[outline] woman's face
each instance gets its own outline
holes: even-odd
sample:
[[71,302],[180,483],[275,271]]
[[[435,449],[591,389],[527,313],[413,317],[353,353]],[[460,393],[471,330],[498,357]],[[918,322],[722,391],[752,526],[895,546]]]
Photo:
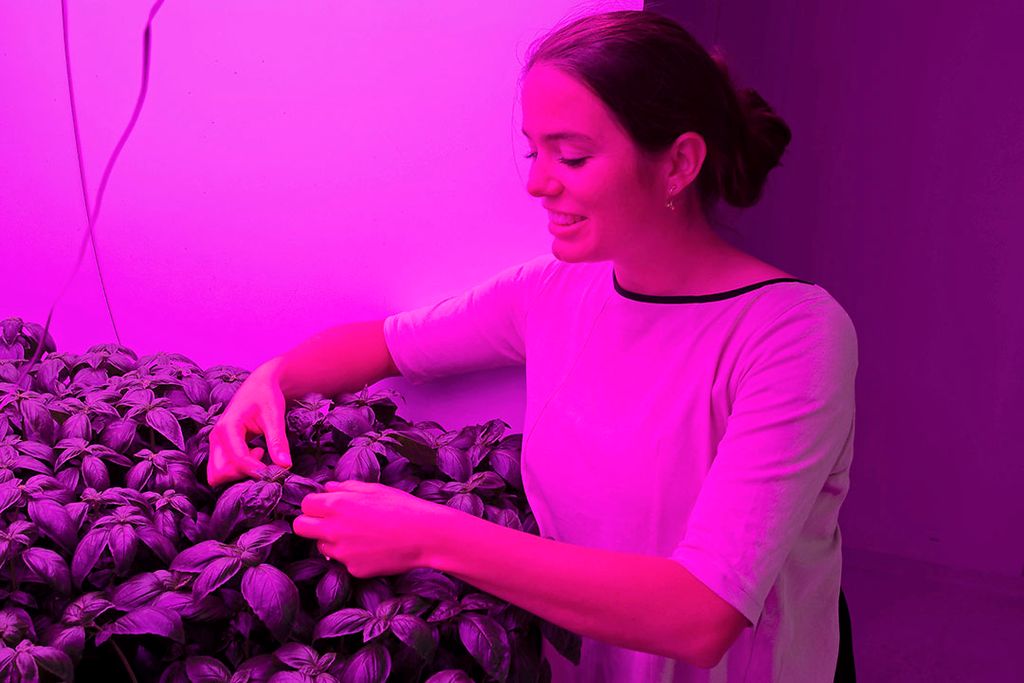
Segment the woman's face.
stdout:
[[[527,189],[530,194],[543,200],[542,205],[549,213],[548,229],[553,235],[552,253],[561,260],[570,262],[614,260],[631,252],[631,243],[644,226],[664,221],[666,189],[651,180],[658,177],[654,167],[640,156],[638,150],[599,98],[577,80],[552,66],[537,63],[524,77],[522,89],[523,126],[531,161]],[[558,225],[567,218],[561,213],[586,219],[571,225]]]

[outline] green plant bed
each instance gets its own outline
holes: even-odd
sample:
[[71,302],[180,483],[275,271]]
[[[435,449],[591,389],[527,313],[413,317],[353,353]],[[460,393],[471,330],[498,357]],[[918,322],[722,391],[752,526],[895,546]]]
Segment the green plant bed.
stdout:
[[[400,575],[362,579],[351,576],[342,564],[322,558],[312,541],[290,531],[304,495],[323,491],[325,482],[349,479],[378,482],[518,530],[539,534],[524,494],[519,466],[522,434],[504,434],[509,426],[499,419],[449,432],[433,421],[411,423],[398,416],[395,391],[362,391],[330,398],[312,394],[288,403],[285,419],[294,466],[288,471],[272,465],[260,476],[213,489],[204,483],[209,431],[249,372],[225,365],[203,369],[181,354],[160,353],[140,358],[130,349],[112,344],[96,345],[83,354],[61,353],[40,325],[12,318],[0,322],[0,577],[0,680],[77,680],[183,682],[187,681],[362,682],[387,681],[550,681],[550,666],[541,656],[543,638],[570,660],[579,663],[580,637],[446,574],[424,567]],[[246,550],[245,560],[225,582],[198,582],[221,549],[232,545]],[[321,638],[317,626],[348,609],[367,610],[371,623],[362,631]],[[278,608],[270,609],[242,584],[248,574],[273,587]],[[263,436],[250,439],[250,447],[267,447]],[[41,343],[41,357],[29,366]]]

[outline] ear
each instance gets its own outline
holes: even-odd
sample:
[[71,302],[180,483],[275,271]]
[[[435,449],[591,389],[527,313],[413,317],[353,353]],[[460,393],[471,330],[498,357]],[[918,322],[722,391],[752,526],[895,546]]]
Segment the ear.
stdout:
[[669,165],[670,173],[666,180],[667,187],[676,187],[677,191],[685,188],[695,181],[700,172],[706,157],[707,151],[706,145],[702,136],[695,132],[686,132],[679,136],[675,142],[669,154]]

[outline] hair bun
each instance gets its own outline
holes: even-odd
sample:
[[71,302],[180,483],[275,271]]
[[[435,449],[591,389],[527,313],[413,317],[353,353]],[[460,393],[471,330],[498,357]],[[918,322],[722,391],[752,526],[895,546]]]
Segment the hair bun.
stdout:
[[757,202],[760,197],[768,173],[779,164],[782,156],[791,139],[791,130],[782,118],[778,116],[758,92],[750,88],[744,88],[736,92],[742,114],[747,124],[747,133],[745,143],[740,150],[743,161],[745,180],[732,197],[726,194],[725,198],[730,204],[743,207],[750,206]]
[[714,46],[707,52],[722,76],[728,99],[733,99],[738,109],[739,118],[734,144],[731,167],[721,174],[721,197],[731,205],[744,208],[754,205],[760,198],[768,173],[778,165],[784,151],[791,139],[791,131],[782,118],[777,115],[757,91],[750,88],[736,89],[723,50],[718,46]]

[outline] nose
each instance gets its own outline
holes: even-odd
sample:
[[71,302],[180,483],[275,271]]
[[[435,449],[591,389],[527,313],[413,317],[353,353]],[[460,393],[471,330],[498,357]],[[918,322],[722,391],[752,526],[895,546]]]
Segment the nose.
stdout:
[[527,190],[530,195],[538,198],[560,193],[561,186],[558,181],[544,170],[543,164],[535,162],[531,164],[527,182]]

